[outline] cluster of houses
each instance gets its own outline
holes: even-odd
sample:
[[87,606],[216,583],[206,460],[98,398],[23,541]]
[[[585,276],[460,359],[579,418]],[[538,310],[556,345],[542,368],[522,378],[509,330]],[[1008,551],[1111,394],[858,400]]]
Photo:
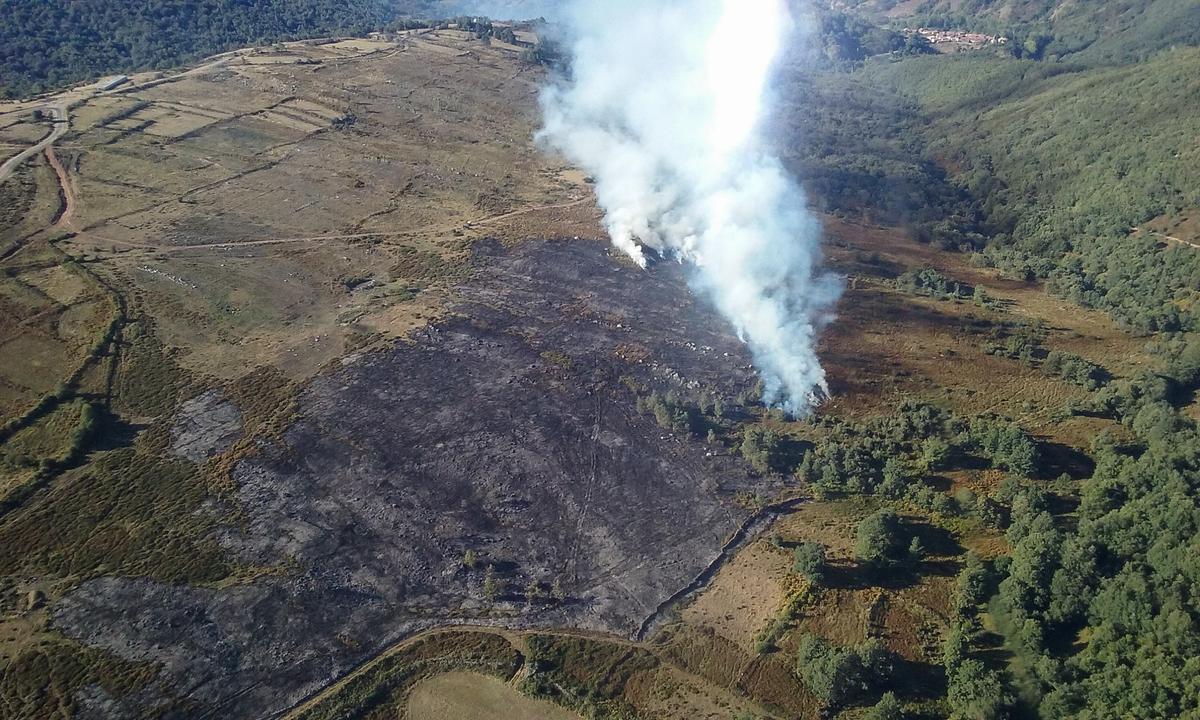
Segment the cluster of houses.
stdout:
[[941,29],[921,27],[914,30],[908,30],[909,33],[919,35],[932,45],[943,45],[950,44],[962,46],[980,47],[988,45],[1007,44],[1009,38],[1001,36],[996,36],[958,30]]

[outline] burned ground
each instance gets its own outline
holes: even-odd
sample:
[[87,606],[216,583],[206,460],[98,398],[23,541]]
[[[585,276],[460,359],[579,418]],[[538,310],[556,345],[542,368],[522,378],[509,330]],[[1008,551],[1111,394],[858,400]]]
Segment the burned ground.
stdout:
[[172,453],[198,463],[216,454],[226,452],[242,434],[242,420],[240,410],[216,391],[209,391],[184,403],[180,408],[171,431],[172,439]]
[[[447,31],[422,31],[352,48],[350,43],[301,43],[235,53],[173,76],[143,75],[115,93],[70,90],[72,129],[58,148],[65,173],[38,159],[3,189],[0,213],[25,218],[0,237],[1,421],[17,420],[0,460],[0,548],[0,715],[18,717],[261,717],[310,695],[295,717],[365,717],[364,696],[382,712],[400,712],[414,660],[391,662],[424,640],[423,628],[481,624],[560,629],[566,696],[626,701],[647,718],[818,717],[822,705],[793,672],[798,635],[808,631],[841,646],[876,637],[935,681],[949,604],[951,552],[930,542],[922,580],[906,587],[877,587],[853,575],[855,526],[878,502],[853,498],[794,503],[758,541],[736,541],[709,566],[740,521],[781,489],[729,457],[745,424],[781,434],[780,470],[790,471],[830,423],[791,423],[732,401],[754,382],[741,345],[689,294],[679,267],[665,262],[645,273],[608,255],[587,176],[532,146],[542,70],[519,63],[520,49]],[[863,422],[915,399],[971,416],[999,412],[1038,437],[1056,493],[1091,471],[1075,450],[1122,426],[1107,418],[1063,415],[1087,391],[1028,362],[988,352],[989,345],[1026,332],[1046,350],[1073,352],[1123,379],[1153,366],[1144,344],[1101,315],[927,245],[902,229],[825,216],[826,252],[848,289],[820,348],[833,395],[819,417]],[[921,482],[954,501],[947,516],[902,507],[913,527],[939,526],[985,558],[1009,551],[1004,535],[958,504],[998,493],[1006,472],[974,465],[922,474]],[[800,541],[825,545],[836,582],[816,593],[796,574],[790,549]],[[720,396],[729,415],[707,414],[692,432],[681,431],[667,390],[693,402]],[[967,291],[961,298],[912,293],[897,276],[934,269]],[[446,644],[474,652],[473,630],[445,628]],[[529,634],[498,629],[511,649],[529,658]],[[654,611],[700,572],[709,583]],[[632,634],[651,617],[645,643],[588,630]],[[660,662],[653,670],[628,666],[647,651]],[[926,692],[906,674],[902,698]],[[579,236],[595,242],[524,241]],[[425,671],[479,670],[449,663]],[[94,438],[75,432],[99,422]]]
[[67,634],[131,660],[159,661],[169,684],[199,707],[233,717],[255,717],[290,705],[406,633],[434,625],[457,621],[564,626],[631,634],[659,603],[701,571],[748,512],[732,501],[737,493],[769,489],[738,460],[659,427],[651,415],[638,413],[634,388],[734,398],[755,381],[743,348],[724,323],[689,292],[680,266],[664,262],[646,273],[618,260],[600,242],[534,242],[509,250],[484,242],[475,257],[481,271],[463,290],[453,318],[387,350],[348,357],[336,370],[318,377],[300,397],[298,416],[279,442],[236,467],[237,498],[221,531],[221,543],[241,564],[279,568],[263,580],[224,589],[170,587],[136,579],[104,578],[83,585],[60,604],[53,620]]

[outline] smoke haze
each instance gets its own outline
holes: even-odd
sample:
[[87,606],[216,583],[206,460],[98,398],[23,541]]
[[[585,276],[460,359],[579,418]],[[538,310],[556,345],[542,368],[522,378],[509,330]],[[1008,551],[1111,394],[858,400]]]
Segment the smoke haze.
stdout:
[[571,76],[547,88],[542,95],[544,127],[538,138],[590,172],[613,244],[645,268],[649,253],[675,258],[695,266],[694,286],[708,294],[750,348],[764,382],[764,402],[802,415],[827,394],[825,375],[815,352],[817,336],[840,292],[840,281],[820,271],[819,224],[807,209],[803,191],[771,153],[760,132],[774,68],[785,42],[797,29],[783,0],[574,0],[558,14],[570,31]]

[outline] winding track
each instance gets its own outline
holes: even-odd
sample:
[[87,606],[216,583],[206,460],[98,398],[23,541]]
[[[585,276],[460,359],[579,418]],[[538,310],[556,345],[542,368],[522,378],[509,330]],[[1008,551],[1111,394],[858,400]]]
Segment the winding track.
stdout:
[[74,191],[69,174],[57,156],[53,144],[45,148],[44,154],[49,164],[55,173],[59,184],[61,199],[61,206],[58,214],[53,223],[52,227],[59,228],[64,227],[73,228],[72,220],[76,203]]
[[[213,249],[230,250],[252,247],[338,240],[354,240],[412,234],[403,232],[390,231],[334,234],[281,238],[269,238],[253,240],[236,240],[186,245],[163,245],[106,237],[92,231],[98,224],[85,228],[92,238],[108,244],[161,254]],[[456,222],[424,229],[421,234],[448,232],[455,229],[486,226],[517,217],[544,211],[577,207],[590,201],[589,196],[565,202],[527,207],[497,215]],[[174,199],[163,202],[174,202]]]
[[[58,99],[30,109],[48,111],[53,117],[53,129],[37,143],[5,161],[0,167],[0,183],[4,183],[21,164],[49,148],[70,129],[69,107],[79,104],[100,96],[124,94],[133,91],[140,91],[187,77],[208,72],[224,65],[250,48],[231,51],[214,56],[203,64],[185,71],[145,82],[130,84],[107,90],[102,90],[94,87],[65,91]],[[69,95],[70,99],[63,99],[63,95]]]
[[18,167],[31,158],[47,149],[64,134],[69,130],[70,125],[66,102],[56,102],[36,108],[43,110],[47,110],[53,115],[53,129],[37,143],[14,156],[0,165],[0,183],[6,181]]

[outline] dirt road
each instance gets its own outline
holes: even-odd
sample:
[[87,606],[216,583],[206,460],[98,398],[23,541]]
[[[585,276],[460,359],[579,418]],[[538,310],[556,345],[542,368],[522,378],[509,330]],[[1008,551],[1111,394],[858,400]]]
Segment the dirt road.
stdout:
[[[285,238],[274,238],[169,246],[136,242],[106,237],[86,228],[88,237],[112,245],[150,251],[161,254],[215,249],[224,250],[234,250],[252,247],[338,240],[356,240],[401,235],[397,232],[371,232],[321,235]],[[483,227],[517,217],[543,211],[576,207],[590,201],[589,197],[566,202],[534,206],[493,216],[480,217],[466,222],[458,222],[424,229],[423,233],[446,233],[458,229]],[[64,171],[60,176],[64,186],[64,193],[69,192],[68,180]],[[58,224],[67,224],[69,220],[65,214]]]
[[44,151],[69,130],[69,119],[66,103],[54,103],[38,109],[48,110],[53,117],[53,129],[36,144],[14,156],[0,165],[0,182],[6,181],[19,166],[29,159]]
[[60,210],[52,226],[57,228],[62,227],[71,228],[75,205],[74,189],[67,171],[56,155],[54,145],[49,145],[44,150],[46,158],[56,175],[60,187],[61,205]]
[[[591,640],[633,648],[650,649],[646,644],[605,633],[566,629],[523,628],[514,626],[478,624],[463,622],[444,625],[414,634],[390,646],[351,670],[335,681],[317,691],[291,708],[276,713],[271,717],[281,720],[297,720],[329,698],[333,696],[356,678],[367,673],[382,661],[434,635],[462,632],[490,633],[504,638],[523,654],[528,653],[523,633],[566,638]],[[688,676],[693,674],[672,664],[680,672]]]
[[1189,246],[1193,248],[1200,249],[1200,243],[1195,242],[1171,236],[1163,236],[1167,241]]
[[[110,90],[99,90],[94,88],[66,91],[57,100],[29,109],[49,111],[53,118],[53,129],[37,143],[5,161],[0,167],[0,183],[5,181],[26,161],[49,148],[71,128],[68,110],[69,104],[77,104],[99,96],[138,91],[191,76],[208,72],[223,66],[239,53],[245,51],[236,51],[216,56],[200,66],[155,80],[139,84],[127,85]],[[69,193],[71,189],[64,184],[64,192]],[[59,173],[60,179],[65,179],[63,174]]]
[[1157,230],[1143,229],[1135,226],[1131,228],[1130,232],[1135,235],[1140,234],[1147,234],[1155,237],[1160,238],[1168,243],[1182,244],[1193,248],[1200,249],[1200,243],[1169,235]]

